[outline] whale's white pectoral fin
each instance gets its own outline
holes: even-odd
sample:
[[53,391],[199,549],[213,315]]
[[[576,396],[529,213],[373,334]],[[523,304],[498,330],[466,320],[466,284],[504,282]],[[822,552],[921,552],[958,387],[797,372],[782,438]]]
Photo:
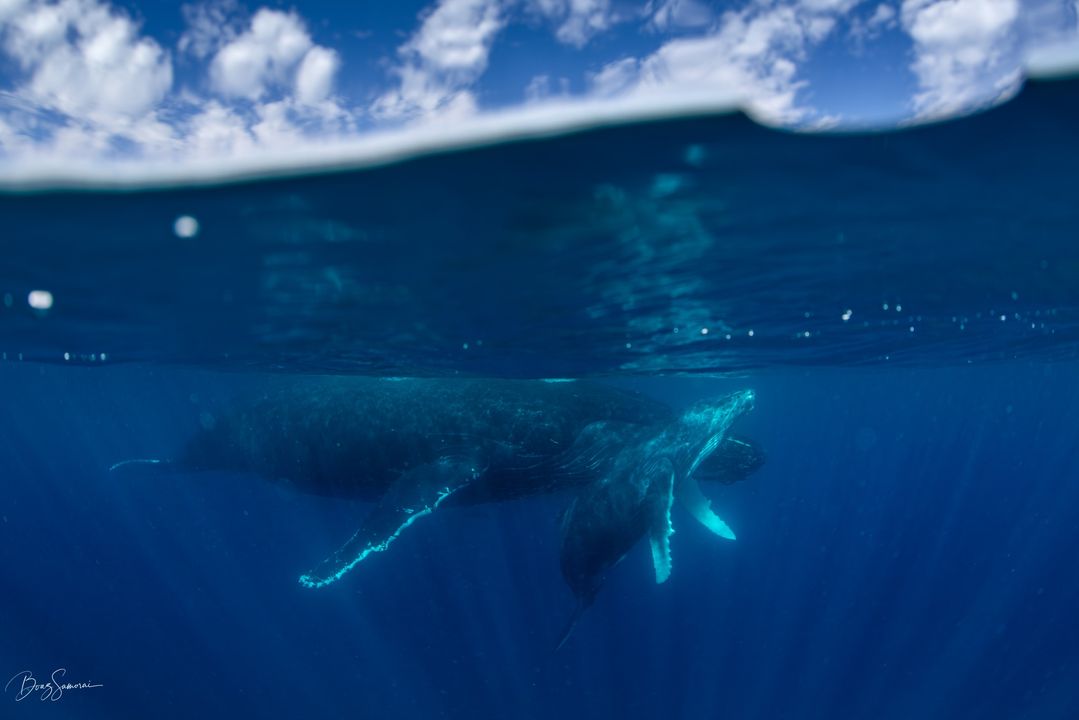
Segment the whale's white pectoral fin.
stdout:
[[663,584],[670,576],[672,568],[672,563],[669,534],[652,533],[650,536],[650,543],[657,584]]
[[674,501],[674,470],[668,467],[662,480],[656,480],[659,501],[651,524],[649,536],[656,579],[657,584],[662,584],[669,578],[672,570],[672,560],[670,538],[674,531],[671,514]]
[[372,554],[383,551],[418,519],[431,513],[453,494],[473,481],[482,471],[475,462],[466,459],[444,458],[434,463],[419,466],[401,475],[390,487],[377,506],[367,517],[360,528],[344,545],[310,572],[301,576],[299,581],[304,587],[315,588],[323,587],[338,580],[356,565]]
[[678,489],[678,498],[681,503],[695,519],[715,534],[729,540],[736,540],[735,534],[728,524],[718,517],[711,508],[711,502],[702,492],[696,479],[691,476],[682,480]]

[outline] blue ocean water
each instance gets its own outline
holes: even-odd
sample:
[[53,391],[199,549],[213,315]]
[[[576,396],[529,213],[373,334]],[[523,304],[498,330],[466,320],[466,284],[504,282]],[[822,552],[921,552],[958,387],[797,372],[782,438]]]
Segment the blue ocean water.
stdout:
[[[66,668],[65,681],[97,684],[46,702],[5,690],[0,717],[274,717],[1073,718],[1079,716],[1079,482],[1079,213],[1074,200],[1079,149],[1079,84],[1069,80],[1028,85],[1015,101],[976,117],[885,134],[809,136],[765,130],[739,115],[689,117],[424,156],[392,165],[199,187],[8,191],[0,196],[0,398],[0,680]],[[118,476],[107,469],[127,457],[169,457],[218,401],[271,373],[581,378],[638,389],[677,407],[718,392],[752,386],[758,407],[736,427],[766,448],[766,465],[743,483],[707,490],[739,539],[726,544],[676,515],[673,576],[657,586],[644,543],[618,565],[565,648],[553,649],[573,602],[558,569],[560,495],[441,511],[333,586],[311,592],[295,578],[354,531],[364,504],[300,495],[252,478],[225,473]]]

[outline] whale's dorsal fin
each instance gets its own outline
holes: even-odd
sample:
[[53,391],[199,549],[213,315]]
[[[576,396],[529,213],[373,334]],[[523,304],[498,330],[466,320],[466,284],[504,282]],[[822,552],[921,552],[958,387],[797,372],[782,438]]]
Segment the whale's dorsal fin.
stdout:
[[682,480],[677,490],[678,500],[695,519],[715,534],[729,540],[736,540],[735,534],[728,524],[715,514],[711,507],[711,502],[702,492],[697,481],[692,475]]
[[473,481],[484,470],[474,461],[467,458],[442,458],[435,462],[418,466],[402,474],[396,479],[356,533],[339,549],[310,572],[300,577],[300,584],[310,588],[324,587],[336,581],[357,564],[373,553],[386,550],[395,539],[418,519],[431,513],[452,495]]

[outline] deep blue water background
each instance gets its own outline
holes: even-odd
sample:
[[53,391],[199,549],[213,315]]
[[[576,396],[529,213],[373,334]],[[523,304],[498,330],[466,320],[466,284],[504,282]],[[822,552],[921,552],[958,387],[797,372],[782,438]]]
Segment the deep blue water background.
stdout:
[[720,543],[685,516],[675,516],[674,573],[667,585],[655,586],[646,547],[638,547],[616,570],[566,648],[552,649],[572,601],[558,574],[556,518],[564,497],[448,511],[417,526],[388,552],[324,591],[304,591],[294,578],[351,533],[364,506],[293,495],[253,479],[220,475],[117,478],[104,470],[121,456],[166,456],[198,421],[195,403],[237,389],[247,378],[138,366],[95,369],[8,365],[0,377],[0,467],[4,468],[0,550],[1,668],[46,674],[60,665],[105,687],[71,692],[55,704],[26,700],[3,715],[62,717],[405,717],[1074,718],[1079,710],[1079,618],[1075,549],[1079,544],[1078,366],[1018,363],[975,369],[822,370],[770,373],[734,380],[646,380],[635,384],[675,404],[717,389],[751,385],[759,391],[758,409],[739,427],[767,447],[768,463],[742,485],[708,490],[740,536],[735,544]]
[[[0,695],[0,717],[722,718],[1075,719],[1079,714],[1079,209],[1079,80],[1029,85],[1013,103],[956,122],[881,134],[810,136],[763,130],[741,115],[678,118],[422,156],[394,164],[203,187],[43,190],[0,186],[0,682],[23,670],[103,684],[45,703]],[[338,583],[319,591],[301,589],[296,577],[353,533],[365,506],[302,496],[241,475],[108,474],[120,459],[171,456],[208,413],[266,371],[591,378],[639,388],[675,405],[741,386],[757,390],[757,409],[737,427],[766,447],[766,466],[743,484],[706,489],[739,536],[726,544],[677,514],[672,579],[658,587],[643,545],[619,566],[565,648],[553,648],[573,603],[559,576],[557,520],[564,496],[438,512]],[[197,235],[174,234],[174,220],[186,214],[199,220]],[[52,308],[29,307],[32,290],[49,290]]]

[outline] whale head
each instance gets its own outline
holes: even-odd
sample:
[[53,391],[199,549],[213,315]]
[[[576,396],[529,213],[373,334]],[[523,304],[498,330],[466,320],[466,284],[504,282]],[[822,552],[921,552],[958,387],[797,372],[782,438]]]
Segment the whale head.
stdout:
[[659,436],[653,439],[646,451],[667,457],[680,477],[693,476],[701,465],[716,452],[732,423],[754,408],[755,394],[753,390],[746,389],[719,398],[696,402],[682,412],[677,420],[667,426]]

